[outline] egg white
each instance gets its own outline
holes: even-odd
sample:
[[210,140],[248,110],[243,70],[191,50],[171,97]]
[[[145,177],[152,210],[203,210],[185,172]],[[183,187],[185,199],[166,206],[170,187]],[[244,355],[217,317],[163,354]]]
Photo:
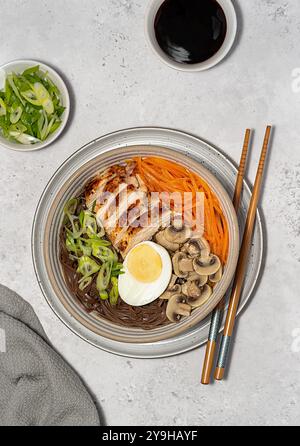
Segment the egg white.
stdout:
[[157,252],[161,259],[162,265],[162,270],[160,276],[154,281],[150,283],[144,283],[139,281],[134,278],[128,269],[128,259],[132,250],[128,253],[124,261],[123,266],[124,274],[120,275],[118,281],[119,293],[122,300],[129,305],[134,306],[142,306],[150,303],[154,301],[162,295],[168,286],[170,282],[172,274],[172,264],[170,256],[167,250],[163,247],[153,242],[147,241],[136,245],[133,249],[141,245],[148,245]]

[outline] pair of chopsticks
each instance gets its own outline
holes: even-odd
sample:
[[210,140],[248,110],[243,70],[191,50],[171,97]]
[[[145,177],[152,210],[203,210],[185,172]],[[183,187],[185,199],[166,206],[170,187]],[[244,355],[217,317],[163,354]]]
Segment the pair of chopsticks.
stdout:
[[[255,182],[247,216],[242,243],[239,256],[238,263],[233,284],[229,301],[229,305],[224,328],[214,377],[218,380],[223,379],[230,349],[230,343],[233,334],[236,316],[239,304],[246,271],[253,233],[256,215],[263,177],[265,162],[269,144],[271,132],[271,126],[267,126],[266,130]],[[211,322],[209,335],[203,367],[201,380],[202,384],[209,384],[215,356],[216,344],[225,305],[225,296],[213,312]],[[251,131],[247,129],[245,135],[243,148],[237,177],[233,202],[236,213],[240,207],[241,195],[247,159],[248,150],[250,142]]]

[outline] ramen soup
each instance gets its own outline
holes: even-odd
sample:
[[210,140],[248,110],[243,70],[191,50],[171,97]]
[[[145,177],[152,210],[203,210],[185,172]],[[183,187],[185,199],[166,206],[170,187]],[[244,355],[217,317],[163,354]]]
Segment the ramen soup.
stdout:
[[81,194],[65,203],[64,217],[60,235],[60,258],[67,286],[72,294],[87,312],[93,312],[118,325],[149,330],[169,324],[178,322],[206,303],[210,298],[216,284],[221,280],[228,253],[228,226],[217,198],[204,180],[186,168],[163,158],[147,157],[131,159],[110,167],[96,175],[89,183],[83,186]]

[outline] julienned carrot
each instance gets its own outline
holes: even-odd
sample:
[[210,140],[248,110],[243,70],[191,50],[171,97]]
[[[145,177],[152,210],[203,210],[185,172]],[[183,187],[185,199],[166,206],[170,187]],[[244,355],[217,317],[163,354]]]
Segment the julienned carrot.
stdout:
[[228,253],[229,238],[227,222],[221,208],[219,201],[207,184],[203,179],[183,166],[162,158],[152,157],[140,158],[136,158],[138,172],[147,186],[150,192],[179,192],[183,195],[186,192],[193,192],[193,197],[191,202],[183,211],[194,219],[196,215],[197,192],[202,192],[204,195],[204,236],[210,244],[212,251],[219,256],[224,265],[227,259]]

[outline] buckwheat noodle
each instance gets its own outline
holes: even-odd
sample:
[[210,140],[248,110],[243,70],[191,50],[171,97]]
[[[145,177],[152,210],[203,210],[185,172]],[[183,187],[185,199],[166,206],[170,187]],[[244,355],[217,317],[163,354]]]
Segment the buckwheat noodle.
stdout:
[[117,325],[147,330],[151,330],[165,325],[169,323],[166,314],[167,301],[158,299],[150,304],[140,307],[134,307],[127,304],[119,298],[118,303],[114,306],[110,305],[109,300],[102,301],[99,297],[99,293],[96,287],[96,275],[90,285],[82,291],[79,289],[78,282],[80,276],[76,271],[77,267],[75,262],[69,258],[69,253],[66,248],[65,243],[66,236],[64,227],[62,227],[60,234],[60,259],[67,287],[73,296],[88,313],[96,312],[103,318]]

